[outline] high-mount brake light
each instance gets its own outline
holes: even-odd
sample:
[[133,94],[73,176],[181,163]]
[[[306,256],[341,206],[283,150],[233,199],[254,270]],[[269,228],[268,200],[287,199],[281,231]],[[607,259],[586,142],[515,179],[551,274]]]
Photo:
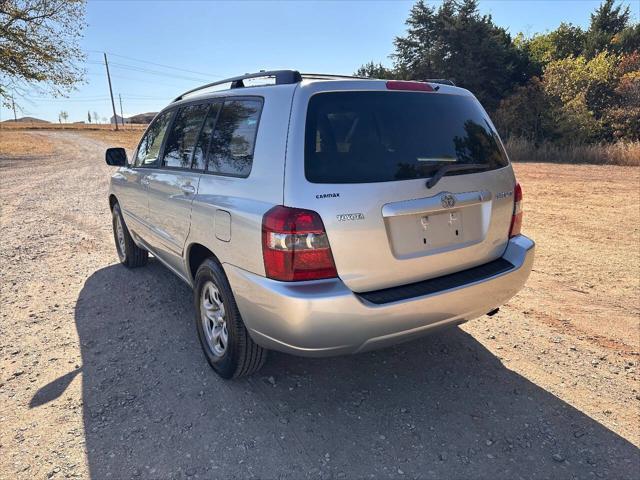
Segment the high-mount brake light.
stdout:
[[523,217],[522,201],[523,197],[521,187],[519,183],[516,183],[514,190],[514,208],[511,223],[509,236],[510,238],[520,234],[522,225]]
[[337,273],[328,239],[320,216],[315,211],[281,206],[275,206],[264,214],[262,225],[262,240],[263,256],[266,276],[272,279],[284,281],[292,281],[313,280],[337,277]]
[[411,81],[395,80],[391,80],[386,82],[386,88],[389,90],[417,91],[435,92],[436,90],[430,84],[423,82]]

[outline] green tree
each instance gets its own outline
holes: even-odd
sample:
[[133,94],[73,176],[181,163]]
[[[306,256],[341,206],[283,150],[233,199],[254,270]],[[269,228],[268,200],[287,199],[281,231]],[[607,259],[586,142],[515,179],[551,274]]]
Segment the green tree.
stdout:
[[505,137],[520,137],[537,143],[547,140],[555,139],[558,135],[557,128],[557,120],[562,116],[561,103],[553,100],[544,90],[541,80],[537,77],[533,77],[527,84],[516,88],[513,94],[502,100],[494,116],[494,120],[499,131]]
[[614,98],[611,106],[607,108],[604,114],[604,122],[610,127],[613,138],[618,139],[634,141],[640,140],[640,50],[627,55],[623,56],[617,66],[617,73],[619,77],[618,83],[614,91]]
[[423,1],[419,0],[413,7],[407,20],[407,34],[395,39],[395,51],[392,56],[398,77],[408,79],[447,78],[452,80],[458,85],[470,89],[490,111],[498,105],[501,98],[516,85],[525,83],[531,72],[528,58],[515,46],[506,30],[495,25],[490,15],[479,15],[477,0],[445,0],[437,10]]
[[388,69],[380,63],[376,64],[373,62],[369,62],[359,67],[355,74],[357,76],[362,77],[384,79],[391,79],[395,78],[395,73],[392,69]]
[[[590,58],[596,56],[598,53],[609,50],[618,51],[631,51],[640,48],[637,44],[639,37],[637,25],[635,27],[629,24],[630,14],[629,6],[616,5],[616,0],[605,0],[591,16],[590,26],[587,32],[585,47],[585,54]],[[635,47],[632,43],[636,43]]]
[[84,59],[79,42],[84,25],[85,0],[0,0],[0,100],[6,105],[10,98],[10,91],[25,92],[28,86],[34,86],[55,96],[70,92],[76,83],[82,80],[84,72],[76,63]]
[[572,56],[579,56],[584,52],[586,37],[585,32],[578,26],[563,22],[556,30],[542,34],[537,34],[530,38],[526,39],[522,33],[517,36],[515,40],[515,44],[528,55],[531,60],[536,66],[540,74],[543,69],[549,62]]
[[629,26],[613,37],[612,42],[613,47],[618,51],[624,53],[631,53],[640,50],[640,23]]
[[553,99],[562,103],[563,124],[559,125],[564,132],[566,138],[577,141],[596,141],[607,136],[607,124],[603,119],[604,113],[613,100],[614,89],[618,79],[617,70],[618,58],[613,54],[603,52],[589,60],[583,56],[567,58],[551,62],[546,67],[543,79],[545,92]]

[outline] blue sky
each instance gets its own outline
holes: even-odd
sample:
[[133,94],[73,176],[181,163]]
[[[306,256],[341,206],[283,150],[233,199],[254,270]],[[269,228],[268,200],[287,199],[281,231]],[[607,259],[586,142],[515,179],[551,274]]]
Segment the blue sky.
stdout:
[[[122,95],[124,116],[147,111],[157,111],[184,90],[220,78],[262,69],[293,68],[303,71],[351,74],[363,63],[371,60],[389,65],[393,38],[405,32],[404,22],[414,1],[246,1],[242,2],[186,1],[107,1],[89,0],[87,8],[87,26],[82,44],[87,54],[86,82],[66,99],[37,98],[42,94],[34,93],[31,99],[18,99],[23,108],[23,114],[56,121],[61,110],[69,112],[69,121],[86,120],[88,110],[106,118],[112,115],[102,54],[105,50],[109,56],[115,97]],[[532,33],[553,29],[562,21],[587,27],[590,13],[599,5],[600,0],[480,0],[481,12],[492,14],[496,23],[507,28],[514,35],[519,32]],[[640,2],[629,1],[635,22],[640,18]],[[13,114],[4,107],[1,111],[2,121]]]

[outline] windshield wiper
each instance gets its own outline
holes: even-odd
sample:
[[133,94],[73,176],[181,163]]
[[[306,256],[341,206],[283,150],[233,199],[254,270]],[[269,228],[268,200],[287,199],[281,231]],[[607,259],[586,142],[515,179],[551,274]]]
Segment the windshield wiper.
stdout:
[[436,185],[444,175],[445,176],[447,173],[455,171],[476,170],[480,169],[483,170],[490,169],[492,165],[486,164],[448,164],[440,167],[430,179],[426,183],[426,187],[430,189]]

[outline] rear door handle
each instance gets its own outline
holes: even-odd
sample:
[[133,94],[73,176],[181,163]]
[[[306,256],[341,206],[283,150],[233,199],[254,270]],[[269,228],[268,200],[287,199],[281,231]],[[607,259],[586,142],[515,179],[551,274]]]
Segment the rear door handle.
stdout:
[[190,184],[186,184],[181,186],[181,190],[187,195],[194,194],[195,192],[195,187]]

